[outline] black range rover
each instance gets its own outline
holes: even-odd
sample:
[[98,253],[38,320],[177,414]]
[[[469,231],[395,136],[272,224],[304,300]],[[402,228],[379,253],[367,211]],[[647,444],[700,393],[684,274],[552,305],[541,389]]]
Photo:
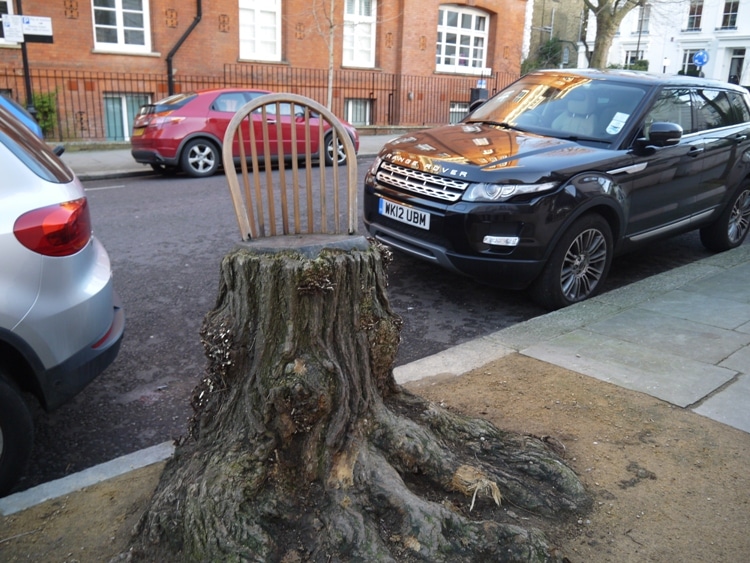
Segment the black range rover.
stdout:
[[552,310],[589,298],[602,288],[614,255],[659,238],[698,229],[704,246],[718,252],[741,245],[750,225],[750,96],[746,90],[726,83],[696,78],[621,71],[533,71],[497,94],[459,123],[399,137],[385,145],[365,177],[364,220],[370,235],[389,246],[498,287],[529,290],[538,302]]

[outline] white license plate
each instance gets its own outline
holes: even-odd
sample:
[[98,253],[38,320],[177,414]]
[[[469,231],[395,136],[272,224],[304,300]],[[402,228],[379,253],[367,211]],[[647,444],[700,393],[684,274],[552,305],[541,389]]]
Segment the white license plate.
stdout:
[[410,207],[401,205],[382,198],[379,200],[379,212],[380,214],[393,219],[422,229],[429,230],[430,220],[430,214],[425,212],[420,211]]

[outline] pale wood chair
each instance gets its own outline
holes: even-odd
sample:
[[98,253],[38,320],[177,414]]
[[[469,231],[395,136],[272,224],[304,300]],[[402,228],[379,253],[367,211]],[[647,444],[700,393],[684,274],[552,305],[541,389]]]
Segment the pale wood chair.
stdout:
[[[329,110],[314,100],[295,94],[280,93],[263,95],[247,103],[236,112],[227,129],[223,140],[222,159],[241,235],[243,241],[280,235],[355,234],[357,227],[357,167],[355,147],[345,128]],[[332,164],[327,168],[325,155],[327,148],[332,150]],[[345,156],[344,164],[339,163],[338,154]]]

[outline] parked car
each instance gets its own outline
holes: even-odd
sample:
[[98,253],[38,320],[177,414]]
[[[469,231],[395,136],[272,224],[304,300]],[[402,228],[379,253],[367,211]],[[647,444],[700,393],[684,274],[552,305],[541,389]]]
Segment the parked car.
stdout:
[[10,97],[0,94],[0,106],[4,107],[41,139],[44,138],[42,128],[33,116],[21,105]]
[[47,411],[57,408],[79,392],[116,358],[124,331],[124,312],[114,291],[109,258],[101,243],[92,235],[92,223],[84,189],[72,171],[36,136],[4,107],[0,107],[0,168],[4,177],[0,187],[0,351],[0,496],[9,492],[24,470],[33,442],[33,423],[26,394],[33,395]]
[[386,144],[366,174],[364,192],[364,222],[372,236],[396,249],[499,287],[528,290],[544,306],[553,310],[588,298],[603,288],[613,256],[667,236],[698,229],[704,246],[716,252],[739,246],[747,236],[750,220],[750,97],[746,90],[732,85],[698,78],[619,71],[533,71],[494,96],[458,124],[401,136]]
[[[180,170],[193,177],[205,177],[214,174],[221,165],[222,144],[225,132],[235,112],[248,102],[270,91],[224,88],[177,94],[141,107],[135,120],[131,137],[132,155],[137,162],[151,165],[154,170],[170,175]],[[302,119],[291,110],[290,104],[282,104],[281,109],[282,132],[285,142],[291,143],[291,124],[296,123],[299,128],[304,126]],[[330,131],[325,134],[323,157],[326,164],[331,164],[335,158],[339,164],[344,164],[346,156],[341,144],[334,150],[332,135]],[[357,150],[359,146],[358,133],[352,125],[342,121]],[[312,136],[317,139],[318,117],[312,117],[311,122],[313,129]],[[260,139],[260,111],[252,116]],[[312,152],[320,157],[320,147],[312,146]],[[303,138],[301,130],[297,138]]]

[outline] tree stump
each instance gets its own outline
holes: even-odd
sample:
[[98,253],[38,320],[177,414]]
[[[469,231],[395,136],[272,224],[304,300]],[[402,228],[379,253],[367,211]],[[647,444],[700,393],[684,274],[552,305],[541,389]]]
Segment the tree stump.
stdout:
[[386,249],[361,237],[341,237],[355,243],[290,250],[258,249],[251,243],[241,245],[223,259],[216,308],[206,315],[201,334],[210,365],[193,398],[194,415],[188,436],[181,440],[137,529],[130,555],[135,560],[184,561],[536,561],[563,560],[538,529],[513,525],[504,508],[506,504],[534,523],[585,511],[590,501],[577,476],[539,439],[502,432],[484,420],[464,418],[407,392],[395,384],[392,369],[398,346],[401,321],[392,311],[387,297],[384,263],[390,255]]

